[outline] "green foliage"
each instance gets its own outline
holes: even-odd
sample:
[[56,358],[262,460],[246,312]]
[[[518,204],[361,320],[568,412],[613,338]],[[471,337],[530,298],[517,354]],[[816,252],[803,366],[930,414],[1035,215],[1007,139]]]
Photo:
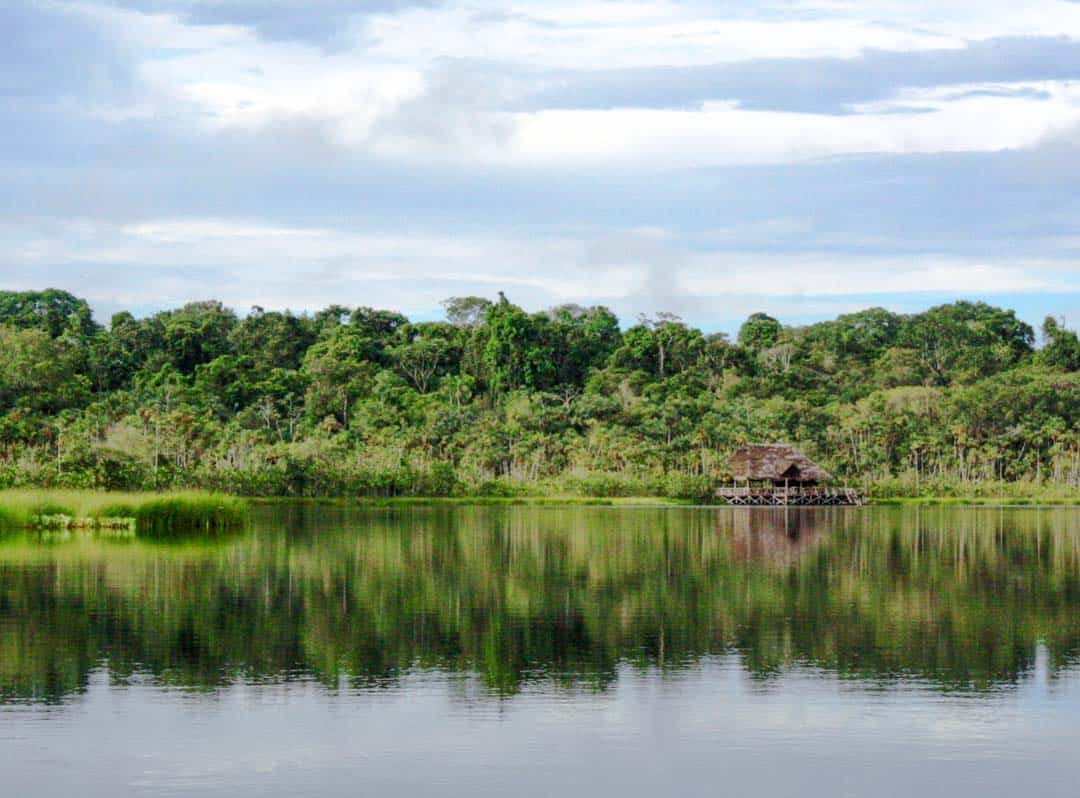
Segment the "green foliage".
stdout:
[[338,329],[312,346],[306,354],[303,369],[310,383],[306,399],[308,415],[313,419],[337,418],[343,426],[348,427],[350,407],[369,393],[377,368],[370,360],[376,356],[373,340],[360,327],[346,326]]
[[1051,368],[1063,371],[1073,371],[1080,370],[1080,338],[1075,331],[1066,329],[1063,325],[1053,318],[1048,316],[1045,320],[1042,329],[1044,347],[1039,353],[1039,361]]
[[86,301],[54,288],[41,291],[30,291],[22,292],[0,291],[0,324],[21,329],[40,329],[52,338],[58,338],[66,332],[85,337],[93,335],[97,328],[93,322],[90,308]]
[[556,371],[551,355],[551,350],[543,346],[544,320],[530,316],[501,296],[500,301],[488,310],[482,330],[484,334],[483,363],[488,385],[494,394],[503,395],[521,388],[534,391],[549,388],[553,383]]
[[875,308],[813,325],[788,327],[760,312],[747,319],[735,344],[720,334],[705,335],[669,312],[646,316],[624,331],[608,308],[566,305],[531,314],[506,299],[455,298],[446,302],[448,321],[414,323],[389,310],[332,306],[311,316],[254,309],[242,319],[217,302],[198,302],[142,319],[121,312],[102,330],[86,314],[82,300],[55,292],[0,294],[0,485],[119,490],[201,488],[263,496],[403,496],[541,493],[558,484],[573,493],[612,497],[666,496],[694,502],[709,498],[708,485],[726,478],[726,456],[746,442],[790,440],[846,481],[968,485],[1006,481],[1080,488],[1080,344],[1075,333],[1050,319],[1043,326],[1043,348],[1035,351],[1032,330],[1010,311],[965,301],[906,316]]
[[177,492],[169,494],[113,494],[94,491],[50,490],[0,490],[0,528],[15,529],[57,525],[57,519],[64,519],[59,525],[93,526],[104,525],[111,519],[135,520],[137,534],[152,536],[188,534],[217,533],[238,528],[246,520],[248,509],[247,501],[230,496],[197,492]]
[[291,313],[268,312],[257,306],[231,330],[230,345],[236,355],[248,358],[260,375],[274,369],[289,370],[298,370],[309,347],[317,340],[318,332],[312,320],[306,317],[296,316]]
[[760,350],[775,346],[778,342],[783,331],[782,326],[778,320],[764,313],[753,313],[741,327],[738,334],[738,341],[741,346],[751,349]]
[[28,413],[53,414],[84,403],[90,394],[90,381],[80,349],[70,341],[50,337],[46,331],[34,328],[20,329],[0,326],[0,413],[14,409]]
[[459,487],[459,479],[453,466],[448,463],[437,463],[432,466],[429,474],[426,489],[420,492],[426,495],[437,497],[446,497],[453,496]]
[[663,479],[615,473],[594,473],[581,478],[567,480],[567,485],[572,491],[581,495],[610,498],[621,497],[654,496],[663,495],[664,491]]
[[163,346],[170,361],[182,374],[189,375],[199,366],[229,352],[229,340],[236,323],[236,316],[232,311],[224,308],[219,301],[189,303],[179,310],[158,314],[162,324]]
[[158,538],[165,537],[172,538],[195,535],[214,535],[233,531],[242,527],[247,517],[248,510],[246,502],[231,496],[215,495],[198,496],[166,496],[141,502],[133,507],[129,505],[105,508],[103,515],[126,513],[134,509],[137,535]]
[[620,343],[621,335],[616,316],[605,306],[586,308],[576,305],[563,305],[548,311],[549,324],[542,325],[545,347],[553,361],[554,372],[553,387],[564,394],[577,392],[593,370],[603,367]]
[[702,503],[709,503],[715,500],[716,481],[710,476],[674,473],[668,476],[666,488],[664,495],[677,499],[684,499]]
[[1006,311],[981,303],[958,302],[933,308],[908,320],[904,325],[899,336],[899,345],[912,353],[928,384],[948,385],[954,382],[972,382],[983,376],[996,373],[1014,366],[1033,352],[1034,332],[1030,326],[1016,319],[1014,311]]
[[455,326],[464,327],[477,327],[483,324],[487,313],[493,303],[485,298],[470,296],[468,297],[455,297],[445,300],[442,304],[445,310],[448,321]]
[[402,342],[389,348],[388,353],[400,374],[421,394],[428,393],[436,388],[441,378],[450,375],[454,362],[460,360],[460,346],[457,341],[456,331],[451,325],[437,324],[406,325],[401,334]]

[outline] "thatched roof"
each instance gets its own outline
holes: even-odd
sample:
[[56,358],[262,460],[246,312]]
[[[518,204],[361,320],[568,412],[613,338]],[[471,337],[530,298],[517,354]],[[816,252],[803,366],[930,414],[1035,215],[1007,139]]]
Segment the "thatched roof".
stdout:
[[808,482],[825,482],[831,480],[831,475],[795,447],[787,444],[761,444],[744,446],[736,451],[730,461],[732,475],[737,480],[765,481],[782,482],[788,480],[793,483]]

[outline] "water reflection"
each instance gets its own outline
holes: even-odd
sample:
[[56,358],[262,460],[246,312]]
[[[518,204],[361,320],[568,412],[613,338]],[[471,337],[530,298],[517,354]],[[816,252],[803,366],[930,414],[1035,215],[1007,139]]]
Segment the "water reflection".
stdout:
[[112,684],[149,677],[163,684],[210,690],[239,681],[316,680],[330,690],[391,684],[416,671],[475,674],[488,694],[513,695],[534,681],[549,689],[606,690],[629,668],[675,674],[713,655],[733,655],[764,690],[781,674],[813,668],[884,687],[912,676],[945,691],[1005,689],[1032,672],[1041,643],[1049,680],[1076,658],[1080,639],[1080,515],[1074,511],[819,509],[649,510],[513,508],[354,510],[298,505],[262,509],[251,531],[211,543],[160,544],[84,537],[56,543],[20,534],[0,541],[0,698],[5,701],[58,701],[86,689],[91,673],[103,668]]
[[824,542],[831,524],[837,523],[837,514],[819,510],[792,507],[784,508],[738,509],[718,516],[718,533],[728,533],[729,521],[733,553],[736,560],[768,563],[780,569],[790,567]]

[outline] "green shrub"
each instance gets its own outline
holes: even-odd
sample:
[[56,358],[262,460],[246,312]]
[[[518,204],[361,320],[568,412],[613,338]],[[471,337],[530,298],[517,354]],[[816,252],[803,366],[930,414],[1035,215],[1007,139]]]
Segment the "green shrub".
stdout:
[[678,473],[668,475],[665,495],[670,498],[683,499],[705,503],[715,500],[716,482],[713,478],[701,475],[695,475]]
[[503,479],[487,480],[480,483],[476,486],[476,492],[478,496],[485,497],[512,498],[521,497],[527,495],[527,491],[525,487],[519,483]]
[[455,495],[459,484],[457,473],[453,466],[447,463],[437,463],[432,466],[428,476],[428,483],[424,494],[437,497],[447,497]]
[[598,473],[568,480],[564,483],[569,491],[584,496],[606,498],[659,496],[666,495],[667,484],[665,478],[659,477],[613,473]]

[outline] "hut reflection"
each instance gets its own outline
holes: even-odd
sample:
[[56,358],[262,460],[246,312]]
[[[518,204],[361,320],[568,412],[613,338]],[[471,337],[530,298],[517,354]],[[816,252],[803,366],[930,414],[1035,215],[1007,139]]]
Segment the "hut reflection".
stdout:
[[718,514],[718,526],[721,533],[731,537],[733,558],[737,561],[763,563],[773,567],[784,568],[793,565],[828,540],[828,533],[840,520],[837,512],[826,508],[783,507],[779,508],[736,508],[729,512]]

